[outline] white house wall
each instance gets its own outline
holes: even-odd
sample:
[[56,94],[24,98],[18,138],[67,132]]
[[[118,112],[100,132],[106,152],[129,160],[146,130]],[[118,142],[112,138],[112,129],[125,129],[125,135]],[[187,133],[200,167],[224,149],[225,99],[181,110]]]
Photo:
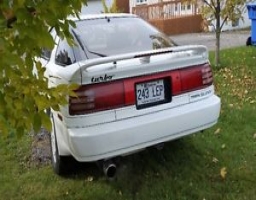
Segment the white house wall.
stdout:
[[[248,17],[248,12],[246,9],[245,12],[243,15],[243,21],[241,18],[236,25],[232,25],[232,22],[228,22],[223,25],[222,31],[234,30],[239,29],[246,28],[251,26],[251,21]],[[214,27],[213,26],[209,26],[209,31],[214,31]],[[211,23],[215,24],[216,22],[216,20],[215,20]]]
[[[103,10],[103,6],[101,0],[88,0],[87,2],[87,6],[84,6],[82,9],[82,13],[85,14],[95,14],[103,12],[104,8]],[[106,4],[108,7],[112,5],[112,1],[114,0],[106,0]]]

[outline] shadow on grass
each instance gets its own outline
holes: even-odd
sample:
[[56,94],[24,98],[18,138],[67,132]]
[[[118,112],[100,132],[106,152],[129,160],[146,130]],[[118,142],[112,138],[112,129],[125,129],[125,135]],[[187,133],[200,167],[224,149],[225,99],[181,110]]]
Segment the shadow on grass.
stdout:
[[[117,174],[117,177],[115,181],[111,183],[118,191],[132,195],[133,199],[134,199],[144,185],[148,183],[153,183],[156,181],[167,178],[165,176],[171,176],[174,178],[188,168],[188,166],[194,165],[199,162],[195,159],[200,159],[200,154],[194,146],[191,140],[183,139],[178,140],[166,143],[164,149],[158,150],[155,148],[150,148],[140,153],[129,156],[123,158]],[[197,154],[197,158],[193,157]]]
[[79,163],[74,161],[75,164],[70,172],[73,172],[65,178],[72,179],[83,179],[86,177],[93,177],[93,180],[106,181],[112,188],[118,192],[120,191],[124,194],[132,197],[134,200],[140,191],[144,184],[150,183],[164,179],[168,176],[175,178],[176,177],[182,176],[183,172],[189,174],[196,166],[201,158],[202,152],[198,151],[190,137],[190,138],[181,139],[174,141],[166,143],[162,150],[158,150],[155,148],[149,148],[145,150],[138,153],[134,154],[118,159],[117,166],[117,171],[116,178],[112,181],[108,181],[104,175],[102,169],[98,167],[96,163]]

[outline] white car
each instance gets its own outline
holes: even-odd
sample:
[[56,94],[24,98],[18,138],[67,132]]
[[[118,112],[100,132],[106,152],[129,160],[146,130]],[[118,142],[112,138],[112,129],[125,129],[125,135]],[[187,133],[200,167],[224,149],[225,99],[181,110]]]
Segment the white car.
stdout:
[[214,94],[213,75],[209,61],[207,48],[199,45],[191,46],[178,46],[168,37],[137,16],[130,14],[98,14],[96,15],[83,15],[78,19],[73,19],[78,27],[70,29],[77,45],[69,46],[66,40],[60,39],[52,29],[51,34],[55,39],[56,45],[52,51],[44,50],[41,59],[46,68],[46,75],[49,79],[49,86],[53,87],[59,84],[77,83],[81,86],[75,91],[78,97],[69,97],[69,105],[62,107],[60,111],[51,110],[53,130],[51,134],[52,160],[54,171],[58,174],[66,173],[66,158],[71,156],[80,162],[89,162],[102,161],[109,178],[115,175],[116,167],[114,161],[116,157],[127,155],[169,141],[195,133],[208,128],[217,123],[220,111],[220,98]]

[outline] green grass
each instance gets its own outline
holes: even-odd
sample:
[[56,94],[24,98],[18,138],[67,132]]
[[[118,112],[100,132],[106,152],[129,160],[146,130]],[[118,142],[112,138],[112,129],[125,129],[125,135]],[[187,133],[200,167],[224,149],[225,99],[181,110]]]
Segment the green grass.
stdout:
[[[53,172],[50,165],[37,166],[30,162],[31,150],[31,137],[24,137],[20,140],[9,139],[0,141],[0,199],[56,199],[71,200],[75,199],[102,200],[152,200],[224,200],[252,200],[256,198],[256,111],[256,47],[242,47],[220,51],[222,63],[221,68],[214,68],[216,91],[222,100],[222,106],[220,119],[217,125],[206,131],[175,141],[167,143],[162,151],[151,149],[129,156],[122,158],[117,179],[111,182],[107,181],[100,170],[94,164],[84,165],[73,174],[65,178],[56,176]],[[226,168],[226,174],[221,175],[221,171],[225,171]],[[213,60],[213,53],[210,58]]]

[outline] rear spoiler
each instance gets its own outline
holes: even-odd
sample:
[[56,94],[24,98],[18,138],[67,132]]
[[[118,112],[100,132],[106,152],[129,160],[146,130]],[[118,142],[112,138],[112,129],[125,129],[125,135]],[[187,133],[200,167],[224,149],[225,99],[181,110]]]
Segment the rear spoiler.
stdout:
[[206,58],[207,56],[208,58],[208,50],[206,46],[200,45],[188,45],[184,46],[177,46],[169,48],[160,49],[147,51],[138,52],[123,54],[118,55],[114,56],[105,57],[83,61],[79,62],[80,67],[81,71],[83,71],[97,65],[109,63],[116,63],[117,61],[121,61],[130,59],[139,58],[143,58],[147,57],[148,58],[155,55],[165,54],[174,53],[180,52],[193,51],[193,55],[201,55]]
[[79,61],[80,69],[78,68],[74,73],[73,71],[73,75],[79,73],[80,70],[81,75],[83,71],[88,71],[88,69],[101,64],[114,63],[115,65],[117,61],[121,61],[131,59],[137,58],[141,58],[149,61],[150,56],[165,54],[170,54],[180,52],[189,52],[194,54],[192,55],[201,55],[203,59],[204,58],[208,58],[208,50],[206,46],[200,45],[186,45],[182,46],[177,46],[169,48],[160,49],[147,51],[129,53],[125,54],[122,54],[114,56],[105,57],[83,61]]

